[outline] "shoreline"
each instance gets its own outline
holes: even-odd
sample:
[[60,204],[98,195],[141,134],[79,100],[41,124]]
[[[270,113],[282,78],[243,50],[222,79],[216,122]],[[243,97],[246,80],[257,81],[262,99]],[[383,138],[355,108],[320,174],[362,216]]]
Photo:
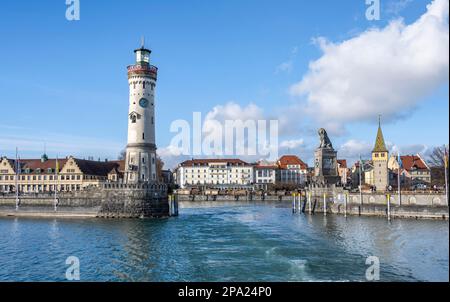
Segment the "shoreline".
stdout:
[[0,211],[0,218],[53,218],[76,219],[87,219],[98,218],[97,214],[83,213],[66,213],[62,212],[56,213],[34,212],[20,212],[12,211],[8,212],[4,211]]
[[[335,215],[353,217],[377,217],[387,219],[387,210],[386,205],[375,204],[377,205],[366,204],[362,205],[348,204],[345,212],[341,204],[335,203],[328,206],[325,211],[323,205],[319,201],[310,212],[308,205],[303,204],[303,212],[301,206],[292,209],[292,201],[286,200],[219,200],[215,201],[197,200],[181,200],[179,203],[179,208],[227,207],[253,205],[278,205],[290,210],[293,214],[316,215]],[[118,215],[114,217],[100,217],[96,211],[88,211],[64,210],[59,212],[48,209],[39,211],[28,210],[0,209],[0,218],[24,218],[63,219],[117,219],[121,220],[129,218]],[[405,206],[391,206],[391,219],[425,220],[444,221],[449,221],[448,206],[438,206],[432,207],[407,205]]]

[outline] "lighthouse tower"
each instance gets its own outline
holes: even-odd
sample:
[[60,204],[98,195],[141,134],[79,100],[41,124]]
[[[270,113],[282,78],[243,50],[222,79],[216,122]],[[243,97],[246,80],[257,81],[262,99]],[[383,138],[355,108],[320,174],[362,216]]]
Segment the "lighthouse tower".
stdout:
[[135,50],[136,58],[135,64],[128,67],[129,99],[128,124],[128,138],[126,152],[126,160],[124,180],[128,183],[148,183],[157,181],[156,168],[155,120],[155,107],[154,96],[157,77],[157,67],[150,65],[150,57],[151,51],[145,48],[143,42],[141,48]]

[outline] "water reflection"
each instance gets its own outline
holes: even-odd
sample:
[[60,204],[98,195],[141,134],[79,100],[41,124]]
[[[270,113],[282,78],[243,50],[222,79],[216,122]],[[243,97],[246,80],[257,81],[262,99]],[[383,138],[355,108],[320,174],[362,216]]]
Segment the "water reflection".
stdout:
[[378,218],[326,215],[292,214],[290,207],[275,203],[255,203],[249,202],[222,204],[208,202],[181,206],[179,217],[153,220],[91,220],[0,219],[0,280],[64,280],[65,259],[72,254],[80,259],[82,280],[87,281],[299,281],[349,280],[365,281],[366,258],[373,255],[381,259],[381,281],[448,280],[448,222],[430,221],[394,220],[389,224],[386,219]]

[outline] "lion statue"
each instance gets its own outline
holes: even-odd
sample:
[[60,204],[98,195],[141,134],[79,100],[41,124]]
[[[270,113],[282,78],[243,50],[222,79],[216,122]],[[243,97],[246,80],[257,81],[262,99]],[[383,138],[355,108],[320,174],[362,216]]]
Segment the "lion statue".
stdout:
[[325,129],[324,128],[320,128],[318,131],[318,132],[320,139],[320,144],[319,148],[323,148],[332,149],[333,147],[331,142],[329,138]]

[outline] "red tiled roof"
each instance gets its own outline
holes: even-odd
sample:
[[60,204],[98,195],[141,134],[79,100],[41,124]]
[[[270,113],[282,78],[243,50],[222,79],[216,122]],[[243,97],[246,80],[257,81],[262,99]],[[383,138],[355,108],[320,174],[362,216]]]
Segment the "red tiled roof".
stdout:
[[423,169],[428,170],[428,167],[421,157],[417,155],[408,155],[406,156],[401,156],[401,159],[403,167],[405,170],[409,171],[414,168],[417,169]]
[[253,166],[257,169],[278,169],[278,166],[276,165],[263,165],[257,164]]
[[186,166],[203,165],[207,165],[211,163],[225,163],[228,165],[249,165],[248,163],[243,161],[239,159],[191,159],[193,160],[188,160],[181,163],[180,165],[186,167]]
[[[41,161],[41,159],[20,159],[19,162],[22,170],[30,169],[31,174],[37,170],[37,169],[41,169],[41,173],[48,174],[51,174],[55,172],[56,166],[56,159],[49,159],[45,161]],[[67,161],[67,159],[63,158],[65,159],[58,159],[58,163],[59,169],[60,171]],[[50,173],[48,173],[49,169],[52,169]],[[13,163],[16,160],[12,160]],[[13,168],[14,166],[16,164],[13,164]]]
[[278,164],[281,169],[286,169],[288,165],[300,165],[301,169],[307,169],[308,167],[300,158],[294,155],[284,155],[278,160]]
[[114,160],[116,161],[112,161],[110,162],[115,163],[117,164],[117,168],[119,172],[124,172],[125,170],[125,160]]
[[[124,168],[124,162],[116,161],[105,162],[84,160],[74,158],[74,160],[78,166],[84,174],[99,176],[107,176],[109,172],[116,168],[119,168],[119,172],[124,171],[120,169],[123,165],[123,170]],[[35,173],[38,168],[41,174],[50,174],[55,173],[56,165],[56,159],[48,159],[44,161],[40,159],[20,159],[19,161],[23,174],[26,169],[30,169],[30,173]],[[59,172],[64,166],[68,162],[68,158],[58,159]],[[15,170],[15,160],[9,160],[11,165]]]
[[337,160],[337,161],[340,166],[340,168],[347,168],[347,161],[344,159],[340,160]]
[[77,165],[84,174],[90,175],[103,176],[107,176],[114,168],[118,167],[118,163],[114,162],[110,162],[92,161],[88,160],[74,159]]

